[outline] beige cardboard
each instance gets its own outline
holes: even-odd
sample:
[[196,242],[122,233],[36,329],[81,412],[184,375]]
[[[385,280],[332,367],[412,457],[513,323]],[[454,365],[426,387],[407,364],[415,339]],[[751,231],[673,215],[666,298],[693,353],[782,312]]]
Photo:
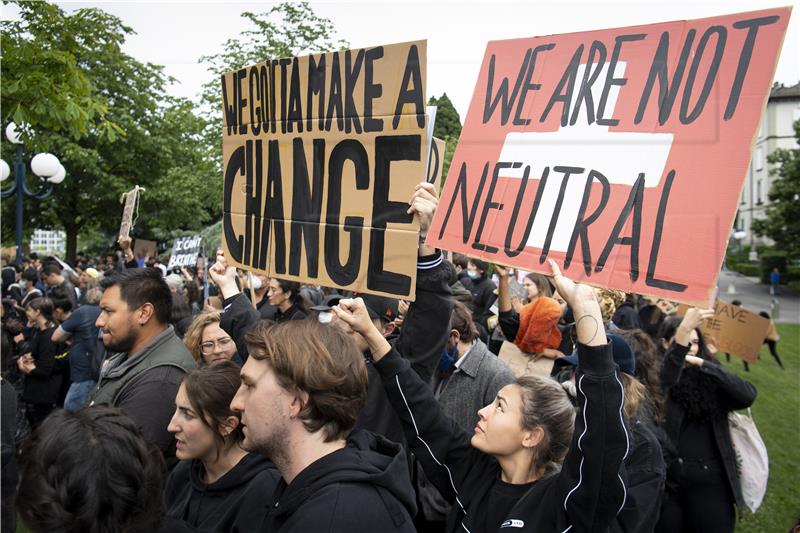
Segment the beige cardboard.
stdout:
[[504,341],[501,347],[499,358],[507,364],[516,377],[527,376],[549,377],[551,373],[554,363],[553,359],[542,357],[537,359],[531,354],[524,353],[514,344],[508,341]]
[[[239,121],[239,110],[227,108],[223,97],[223,156],[225,197],[222,244],[230,263],[274,277],[414,300],[419,223],[416,217],[401,215],[417,184],[425,178],[425,159],[428,141],[425,114],[425,41],[294,58],[285,63],[286,86],[299,85],[299,98],[281,94],[281,63],[275,65],[275,122],[260,123],[263,96],[261,76],[269,80],[273,64],[267,61],[241,70],[245,77],[233,71],[222,76],[228,104],[234,101],[233,93],[248,102],[241,113],[241,123],[229,131],[226,125]],[[346,94],[346,65],[353,66],[360,56],[361,66],[352,93],[349,114],[353,120],[342,119],[341,124],[334,113],[328,128],[319,126],[319,93],[309,93],[309,64],[325,61],[325,110],[329,107],[334,57],[340,61],[342,93]],[[376,193],[376,178],[380,171],[377,158],[381,142],[408,140],[412,157],[388,162],[388,189],[385,199]],[[394,114],[401,88],[413,89],[415,79],[420,82],[421,117],[416,114],[417,105],[405,103],[396,121]],[[372,92],[372,114],[366,112],[365,94],[367,56],[372,58],[372,84],[382,86]],[[404,277],[401,284],[378,283],[368,275],[369,268],[379,272],[382,259],[382,270]],[[306,233],[318,238],[318,258],[309,265],[306,248]],[[283,107],[301,106],[300,121],[279,121]],[[341,190],[338,217],[332,199],[339,197],[330,173],[341,167]],[[419,57],[419,76],[403,85],[404,73],[413,71],[406,58]],[[349,259],[351,239],[361,240],[360,255]],[[345,146],[350,149],[343,165],[333,165],[333,153],[344,153]],[[311,192],[308,203],[301,202],[297,192],[305,187]],[[358,182],[354,157],[366,162]],[[367,118],[383,121],[381,129],[372,123],[372,131],[367,131]],[[384,237],[383,252],[371,251]],[[385,217],[389,214],[406,220],[386,222]],[[396,202],[389,209],[380,202]],[[385,230],[380,229],[380,216],[385,221]],[[306,106],[311,95],[312,106]],[[343,116],[348,114],[343,103]]]
[[157,257],[157,243],[154,241],[136,238],[133,247],[134,253],[137,258],[141,255],[141,257]]
[[[706,321],[699,327],[708,342],[710,336],[720,352],[727,353],[743,359],[750,363],[756,362],[769,327],[769,320],[735,305],[717,300],[715,308],[715,314],[713,318]],[[686,313],[687,306],[682,304],[676,312],[680,317]]]
[[442,186],[443,168],[444,158],[446,147],[446,141],[438,138],[434,137],[426,175],[428,183],[433,183],[437,192],[441,191]]

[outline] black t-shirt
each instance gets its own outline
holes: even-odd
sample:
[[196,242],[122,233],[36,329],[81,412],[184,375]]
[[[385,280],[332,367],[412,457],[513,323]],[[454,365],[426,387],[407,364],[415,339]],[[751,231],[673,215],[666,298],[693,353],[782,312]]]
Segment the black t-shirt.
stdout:
[[710,421],[704,421],[692,420],[686,417],[683,422],[678,444],[678,453],[681,458],[692,460],[721,460],[716,441],[713,428],[713,423]]
[[499,530],[501,525],[515,505],[536,482],[536,481],[524,484],[512,484],[503,482],[499,477],[489,492],[486,510],[485,519],[482,530],[487,532]]

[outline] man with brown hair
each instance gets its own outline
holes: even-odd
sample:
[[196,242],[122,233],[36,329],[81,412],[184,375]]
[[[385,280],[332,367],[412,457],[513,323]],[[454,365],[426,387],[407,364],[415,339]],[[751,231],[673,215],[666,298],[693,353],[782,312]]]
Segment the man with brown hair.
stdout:
[[335,326],[312,320],[300,320],[271,325],[263,321],[247,334],[245,340],[250,355],[241,371],[242,385],[231,403],[232,409],[241,413],[245,448],[268,456],[280,471],[283,479],[269,501],[270,511],[262,527],[262,531],[386,531],[415,532],[412,517],[416,512],[415,500],[402,447],[382,437],[365,431],[351,431],[367,398],[368,378],[362,355],[351,337]]

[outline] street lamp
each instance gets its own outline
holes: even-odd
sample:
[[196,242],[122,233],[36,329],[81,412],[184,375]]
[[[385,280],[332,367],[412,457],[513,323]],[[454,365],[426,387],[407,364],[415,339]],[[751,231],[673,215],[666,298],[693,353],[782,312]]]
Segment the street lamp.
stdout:
[[[23,159],[24,149],[18,126],[11,121],[6,128],[5,132],[8,140],[17,146],[16,160],[14,166],[14,184],[8,189],[1,192],[3,199],[8,198],[16,193],[16,263],[20,262],[21,258],[23,215],[23,202],[25,195],[40,200],[48,198],[52,192],[54,184],[60,183],[66,178],[66,172],[56,156],[48,153],[42,153],[35,155],[31,161],[31,168],[35,174],[41,178],[43,182],[40,186],[39,190],[34,192],[28,189],[25,178],[26,169]],[[10,174],[10,169],[6,161],[0,160],[0,181],[4,181]]]

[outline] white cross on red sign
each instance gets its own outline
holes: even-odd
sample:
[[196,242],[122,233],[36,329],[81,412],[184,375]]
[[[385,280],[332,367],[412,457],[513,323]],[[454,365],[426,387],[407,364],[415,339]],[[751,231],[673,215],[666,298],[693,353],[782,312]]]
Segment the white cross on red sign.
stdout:
[[548,273],[547,258],[555,258],[569,277],[596,285],[697,304],[707,302],[717,277],[749,160],[752,143],[768,93],[791,8],[781,8],[696,20],[543,37],[490,42],[427,243],[438,247],[525,269]]

